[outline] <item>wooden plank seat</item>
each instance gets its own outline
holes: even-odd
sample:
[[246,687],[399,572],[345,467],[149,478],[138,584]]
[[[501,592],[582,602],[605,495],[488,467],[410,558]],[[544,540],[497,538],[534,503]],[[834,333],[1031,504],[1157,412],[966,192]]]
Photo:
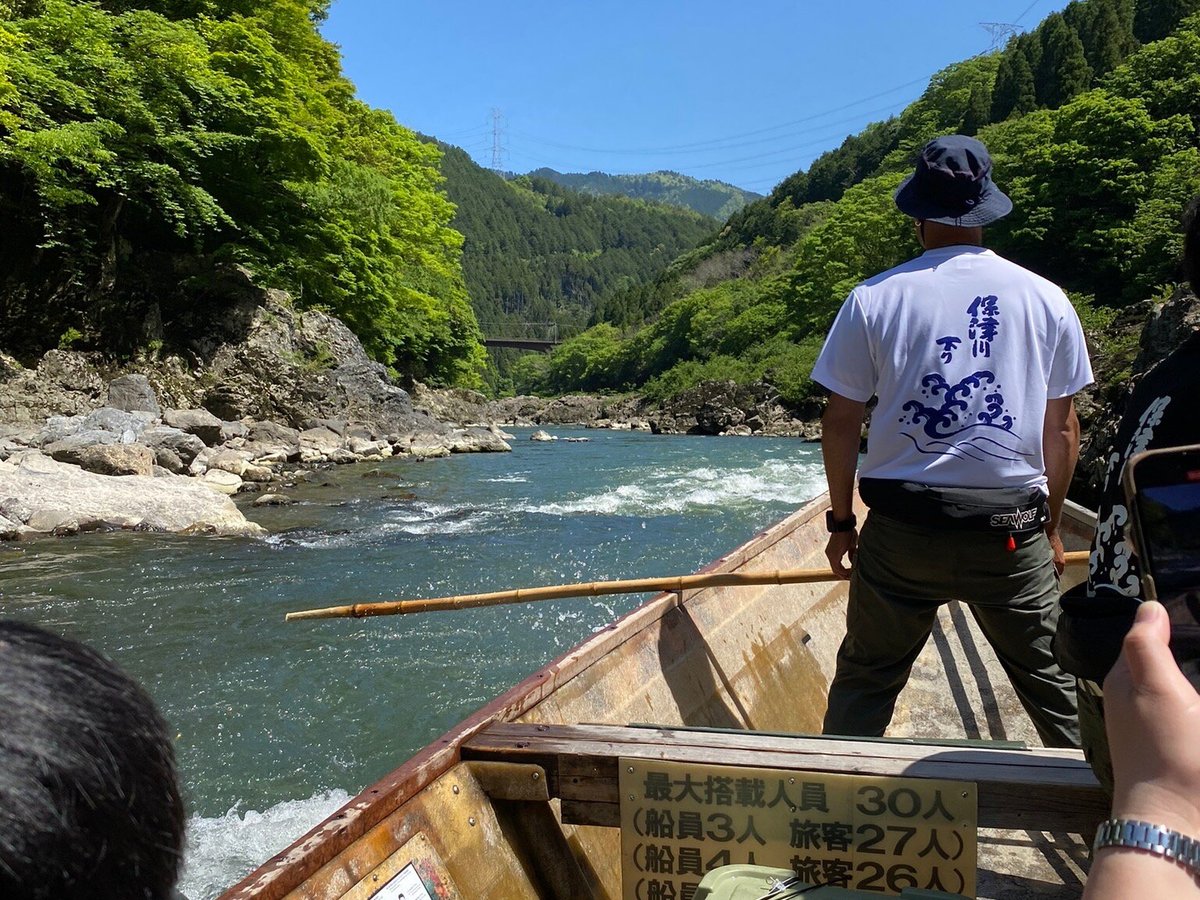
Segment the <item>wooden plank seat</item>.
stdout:
[[512,764],[513,778],[489,777],[484,785],[496,800],[529,800],[529,781],[543,781],[548,797],[561,800],[561,819],[566,824],[619,827],[618,764],[621,757],[707,765],[727,765],[830,773],[944,779],[972,782],[978,786],[978,821],[979,827],[1090,834],[1107,813],[1107,802],[1081,751],[956,743],[848,739],[719,730],[598,725],[552,725],[496,722],[462,744],[462,759]]

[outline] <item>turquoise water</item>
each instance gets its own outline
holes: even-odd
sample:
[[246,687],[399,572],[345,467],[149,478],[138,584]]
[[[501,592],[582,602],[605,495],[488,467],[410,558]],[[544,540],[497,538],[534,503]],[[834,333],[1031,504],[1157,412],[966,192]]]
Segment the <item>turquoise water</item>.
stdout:
[[818,447],[787,439],[661,437],[641,433],[556,429],[558,436],[587,436],[587,443],[535,443],[518,428],[512,454],[463,455],[421,463],[400,459],[328,469],[294,492],[295,506],[245,510],[272,533],[264,539],[224,539],[126,534],[84,536],[0,547],[0,599],[4,612],[83,639],[111,655],[150,690],[174,729],[189,810],[189,857],[182,890],[191,899],[210,898],[470,712],[640,602],[644,597],[583,598],[486,609],[360,620],[283,623],[285,611],[340,603],[443,595],[577,581],[662,576],[693,571],[779,519],[824,488]]

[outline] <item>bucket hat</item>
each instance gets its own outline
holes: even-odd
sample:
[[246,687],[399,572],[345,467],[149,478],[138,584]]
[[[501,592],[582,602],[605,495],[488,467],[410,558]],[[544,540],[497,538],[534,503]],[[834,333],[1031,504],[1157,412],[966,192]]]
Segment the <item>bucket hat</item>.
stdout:
[[991,180],[992,163],[988,151],[980,141],[964,135],[950,135],[934,139],[924,146],[918,159],[914,173],[902,182],[893,197],[899,210],[913,219],[937,222],[953,226],[970,227],[986,225],[1007,215],[1012,209],[1012,202]]

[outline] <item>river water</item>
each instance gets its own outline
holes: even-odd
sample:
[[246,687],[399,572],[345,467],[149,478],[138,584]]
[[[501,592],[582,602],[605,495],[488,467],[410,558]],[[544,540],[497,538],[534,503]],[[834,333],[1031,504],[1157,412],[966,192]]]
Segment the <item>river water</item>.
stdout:
[[285,611],[348,602],[455,594],[543,584],[686,574],[740,544],[824,489],[818,447],[790,439],[667,437],[639,433],[558,429],[559,437],[588,437],[588,442],[531,443],[528,430],[515,429],[512,454],[472,454],[421,463],[400,459],[328,469],[292,493],[298,502],[289,507],[245,509],[271,532],[266,538],[236,539],[129,534],[92,535],[0,546],[0,605],[4,613],[83,639],[110,655],[149,689],[176,733],[177,754],[189,810],[188,858],[181,890],[192,900],[215,895],[476,708],[646,598],[616,596],[390,618],[283,623]]

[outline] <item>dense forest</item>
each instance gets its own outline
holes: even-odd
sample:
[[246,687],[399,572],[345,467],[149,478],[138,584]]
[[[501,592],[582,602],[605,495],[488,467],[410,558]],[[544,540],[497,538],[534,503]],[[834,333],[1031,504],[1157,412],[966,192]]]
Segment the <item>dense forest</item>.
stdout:
[[461,237],[450,225],[454,210],[440,189],[439,152],[383,112],[355,100],[353,85],[341,75],[339,51],[318,33],[330,0],[0,0],[0,271],[0,349],[28,362],[55,345],[143,353],[177,338],[185,320],[219,303],[210,287],[220,264],[246,264],[262,282],[288,289],[299,304],[328,308],[352,326],[372,354],[403,374],[439,382],[477,383],[486,360],[461,269]]
[[920,98],[891,120],[873,124],[778,185],[770,196],[737,212],[715,238],[676,260],[654,283],[608,297],[598,306],[592,329],[523,368],[521,387],[545,391],[637,389],[653,397],[670,395],[706,379],[769,380],[793,403],[803,403],[815,394],[808,375],[834,313],[855,282],[919,253],[910,224],[894,207],[891,194],[909,171],[919,146],[940,133],[976,133],[993,151],[997,180],[1015,202],[1015,211],[987,232],[989,246],[1065,286],[1092,331],[1100,335],[1122,307],[1166,293],[1178,278],[1181,212],[1200,187],[1200,0],[1081,0],[1046,18],[1035,31],[1012,38],[1005,50],[959,62],[936,75]]
[[[504,178],[475,164],[463,150],[445,145],[441,149],[445,191],[457,209],[451,225],[463,235],[462,267],[474,312],[488,335],[519,334],[520,323],[556,323],[561,334],[579,331],[589,322],[600,299],[650,281],[678,255],[717,233],[719,222],[690,211],[614,196],[589,196],[537,177]],[[496,350],[485,377],[493,391],[510,388],[510,368],[524,359],[520,351]]]
[[578,173],[561,173],[553,169],[541,168],[529,173],[530,177],[548,180],[580,192],[595,195],[618,195],[685,208],[724,221],[751,202],[762,196],[718,180],[700,180],[671,171],[658,171],[650,173],[612,175],[600,172]]

